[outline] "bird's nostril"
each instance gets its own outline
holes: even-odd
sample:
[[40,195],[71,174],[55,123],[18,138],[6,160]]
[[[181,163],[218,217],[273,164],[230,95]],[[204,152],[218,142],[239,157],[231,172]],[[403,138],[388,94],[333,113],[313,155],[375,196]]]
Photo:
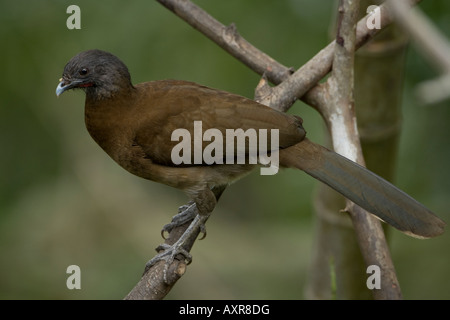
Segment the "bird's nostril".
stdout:
[[68,84],[66,80],[64,78],[60,78],[59,80],[61,88],[62,87],[63,87],[67,85]]

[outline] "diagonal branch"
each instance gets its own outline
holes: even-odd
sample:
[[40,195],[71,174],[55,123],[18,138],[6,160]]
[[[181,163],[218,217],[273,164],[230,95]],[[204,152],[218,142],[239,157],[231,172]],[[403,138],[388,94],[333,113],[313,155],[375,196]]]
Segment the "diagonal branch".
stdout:
[[436,70],[442,73],[438,78],[421,83],[417,88],[417,95],[422,102],[429,104],[440,102],[450,98],[450,44],[445,35],[436,28],[433,24],[419,8],[412,8],[410,11],[406,4],[401,1],[388,0],[388,3],[391,7],[397,21],[399,25],[409,33],[415,46],[430,63],[434,66]]
[[202,33],[229,53],[234,57],[256,72],[261,75],[265,73],[272,82],[279,83],[288,77],[292,72],[292,70],[284,66],[246,41],[238,32],[235,25],[225,26],[218,21],[202,9],[190,1],[182,0],[156,0],[170,10],[193,27]]
[[[296,100],[301,98],[309,91],[318,85],[316,84],[331,71],[335,41],[329,44],[293,74],[291,69],[281,64],[255,47],[239,35],[234,25],[228,27],[220,23],[206,12],[188,0],[156,0],[159,2],[193,27],[202,33],[226,51],[260,75],[264,74],[268,81],[276,85],[281,84],[269,92],[266,98],[262,97],[257,101],[283,111],[287,111]],[[393,21],[392,17],[387,6],[383,4],[380,8],[380,29],[367,29],[367,19],[371,18],[369,14],[357,23],[356,48],[360,48]],[[305,97],[306,102],[321,98],[314,95],[321,95],[320,91],[314,90]],[[411,7],[422,0],[407,0]]]
[[418,50],[422,51],[424,57],[431,63],[441,72],[450,73],[450,45],[445,35],[440,32],[433,24],[422,12],[419,8],[414,8],[410,9],[404,1],[389,0],[388,3],[399,25],[409,32],[413,40],[417,45]]

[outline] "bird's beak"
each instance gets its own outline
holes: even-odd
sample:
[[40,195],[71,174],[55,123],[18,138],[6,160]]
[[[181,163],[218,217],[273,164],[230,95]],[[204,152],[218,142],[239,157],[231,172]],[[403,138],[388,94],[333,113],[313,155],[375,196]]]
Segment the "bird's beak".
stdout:
[[68,90],[76,87],[82,83],[82,81],[80,80],[72,80],[74,81],[67,80],[63,79],[65,78],[60,78],[59,80],[60,82],[57,87],[56,90],[56,95],[59,96],[64,92]]
[[56,90],[56,95],[59,96],[70,87],[69,84],[64,81],[63,78],[60,78],[59,80],[60,82],[57,87]]

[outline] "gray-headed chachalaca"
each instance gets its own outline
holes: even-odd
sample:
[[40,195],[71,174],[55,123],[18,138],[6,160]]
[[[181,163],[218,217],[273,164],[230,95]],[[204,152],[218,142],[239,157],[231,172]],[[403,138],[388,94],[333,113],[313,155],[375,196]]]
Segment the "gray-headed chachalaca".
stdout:
[[[201,121],[203,131],[217,128],[225,137],[227,129],[253,129],[258,132],[262,129],[279,129],[278,150],[268,149],[269,153],[278,152],[280,166],[300,169],[331,187],[355,203],[401,231],[413,236],[425,238],[437,236],[443,232],[445,223],[424,206],[388,182],[361,166],[307,139],[300,118],[282,113],[249,99],[230,93],[206,87],[191,82],[172,80],[154,81],[133,85],[127,67],[115,55],[99,50],[90,50],[79,53],[68,62],[56,91],[57,96],[70,89],[80,88],[86,93],[85,112],[85,122],[90,135],[111,158],[128,171],[140,177],[181,189],[194,201],[201,216],[210,213],[216,205],[216,198],[212,190],[229,184],[261,165],[248,163],[238,164],[195,162],[174,164],[171,153],[178,142],[172,140],[173,131],[180,128],[186,129],[194,137],[194,121]],[[202,150],[209,144],[203,141]],[[245,147],[244,153],[250,153],[249,148]]]

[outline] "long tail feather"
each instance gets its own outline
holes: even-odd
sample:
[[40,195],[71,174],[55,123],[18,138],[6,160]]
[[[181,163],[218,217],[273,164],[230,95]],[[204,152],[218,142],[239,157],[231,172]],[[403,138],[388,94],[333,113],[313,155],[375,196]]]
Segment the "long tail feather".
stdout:
[[399,230],[409,235],[420,238],[430,238],[441,234],[444,230],[445,222],[420,203],[387,181],[367,169],[344,157],[319,145],[313,143],[306,139],[304,141],[280,152],[280,165],[288,167],[296,167],[331,187],[358,205]]

